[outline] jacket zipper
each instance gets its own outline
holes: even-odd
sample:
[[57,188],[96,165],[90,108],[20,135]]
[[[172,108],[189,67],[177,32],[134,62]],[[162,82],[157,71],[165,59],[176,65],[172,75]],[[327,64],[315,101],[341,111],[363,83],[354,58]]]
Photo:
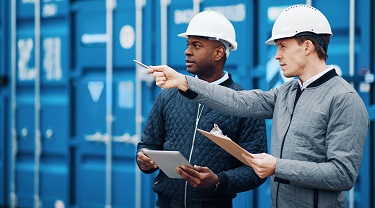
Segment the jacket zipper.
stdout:
[[319,191],[320,190],[316,189],[314,191],[314,202],[313,206],[314,208],[318,208],[318,203]]
[[[201,109],[201,104],[199,104],[198,107],[197,115],[196,120],[194,132],[192,144],[191,149],[189,156],[189,160],[188,158],[189,163],[191,163],[191,160],[193,152],[195,140],[196,137],[197,127],[201,116],[204,108],[203,104]],[[187,187],[188,183],[189,182],[185,181],[184,199],[184,207],[187,208]]]

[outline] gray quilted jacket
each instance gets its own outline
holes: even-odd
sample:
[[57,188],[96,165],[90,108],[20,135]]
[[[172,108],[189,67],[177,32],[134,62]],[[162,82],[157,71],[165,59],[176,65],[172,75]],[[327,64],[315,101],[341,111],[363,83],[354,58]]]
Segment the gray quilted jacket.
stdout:
[[357,178],[360,166],[369,123],[368,113],[363,102],[352,86],[336,74],[335,70],[333,69],[308,86],[301,94],[296,103],[296,95],[299,88],[297,80],[293,80],[284,84],[280,87],[267,92],[257,90],[236,92],[217,86],[207,85],[204,81],[188,78],[189,89],[186,94],[199,94],[194,100],[214,109],[232,115],[273,119],[272,126],[271,154],[278,158],[276,164],[276,173],[271,178],[271,187],[272,207],[294,208],[313,207],[331,208],[338,207],[346,207],[346,191],[352,188]]
[[[190,163],[194,165],[205,166],[209,167],[214,173],[218,174],[221,183],[218,190],[210,189],[196,189],[189,185],[187,187],[187,207],[196,207],[204,206],[204,202],[219,202],[215,207],[220,207],[220,202],[231,201],[235,197],[237,193],[253,189],[264,183],[265,179],[259,178],[251,168],[245,165],[197,131],[194,145],[193,138],[198,108],[198,104],[182,95],[177,89],[172,89],[168,90],[162,90],[155,102],[149,116],[143,132],[141,141],[137,147],[138,151],[142,148],[161,150],[179,150],[188,160],[191,149],[193,148]],[[207,107],[204,107],[197,128],[209,131],[213,128],[215,123],[220,127],[224,134],[249,151],[258,153],[267,152],[267,143],[265,123],[264,120],[248,118],[241,118],[222,114]],[[158,205],[162,207],[184,207],[185,184],[185,180],[168,178],[161,170],[154,181],[153,189],[158,195]],[[224,81],[221,85],[237,90],[243,89],[229,78],[228,80]],[[156,169],[149,171],[143,171],[146,173],[153,173]]]

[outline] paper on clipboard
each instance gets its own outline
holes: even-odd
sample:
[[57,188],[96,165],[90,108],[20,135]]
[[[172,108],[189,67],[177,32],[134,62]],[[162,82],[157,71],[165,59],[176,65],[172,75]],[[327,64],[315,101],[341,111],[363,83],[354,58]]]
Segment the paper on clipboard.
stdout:
[[253,157],[249,152],[240,146],[236,143],[232,141],[229,137],[219,135],[219,136],[216,135],[206,131],[199,129],[197,129],[197,130],[208,138],[219,146],[221,147],[229,153],[245,164],[250,166],[250,164],[243,158],[242,154],[249,155],[247,156]]

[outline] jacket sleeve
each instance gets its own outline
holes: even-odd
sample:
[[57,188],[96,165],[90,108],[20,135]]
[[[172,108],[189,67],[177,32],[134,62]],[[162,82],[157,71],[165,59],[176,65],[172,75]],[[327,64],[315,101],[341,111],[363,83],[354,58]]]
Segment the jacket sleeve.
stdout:
[[363,103],[358,94],[354,93],[348,93],[340,96],[335,99],[331,106],[331,110],[330,117],[327,128],[326,143],[326,162],[320,163],[282,159],[277,159],[275,176],[280,178],[289,180],[291,184],[305,187],[312,188],[336,191],[344,191],[352,188],[358,175],[369,124],[369,120],[367,111]]
[[[237,143],[242,147],[251,153],[262,153],[267,152],[267,145],[266,126],[264,120],[248,118],[241,118],[241,127],[239,132],[238,130],[238,139]],[[219,176],[224,173],[227,177],[228,181],[226,191],[231,192],[237,193],[257,188],[265,182],[266,178],[263,179],[258,176],[252,168],[244,164],[235,158],[233,157],[232,161],[229,162],[232,164],[238,165],[237,167],[224,172],[218,174]]]
[[[185,96],[208,107],[218,111],[224,114],[229,115],[243,117],[249,117],[261,119],[272,119],[273,111],[277,96],[278,89],[274,89],[270,91],[265,92],[260,90],[250,90],[236,91],[232,89],[217,85],[212,85],[204,81],[187,76],[186,77],[188,81],[189,89]],[[195,93],[195,96],[191,95]]]
[[[137,145],[137,154],[142,148],[146,148],[152,150],[161,150],[163,147],[163,142],[164,144],[166,134],[164,128],[163,129],[164,124],[163,113],[162,115],[163,109],[163,97],[164,95],[163,90],[159,95],[155,101],[153,106],[148,117],[146,124],[142,133],[141,140]],[[158,169],[151,169],[153,170],[145,171],[141,170],[142,172],[147,173],[152,173]]]

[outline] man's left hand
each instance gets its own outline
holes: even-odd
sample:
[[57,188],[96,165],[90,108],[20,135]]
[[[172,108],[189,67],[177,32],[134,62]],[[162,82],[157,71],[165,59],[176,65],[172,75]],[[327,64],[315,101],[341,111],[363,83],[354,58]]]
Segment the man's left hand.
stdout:
[[178,174],[180,174],[183,179],[184,179],[195,188],[215,188],[216,185],[219,181],[218,176],[214,173],[207,167],[203,167],[195,165],[194,164],[194,168],[189,167],[185,166],[178,167],[176,170]]
[[245,159],[250,165],[254,170],[259,177],[261,178],[265,178],[271,175],[275,174],[276,164],[276,158],[271,155],[264,153],[260,153],[262,154],[250,154],[253,156],[251,157],[247,155],[243,154],[242,155]]

